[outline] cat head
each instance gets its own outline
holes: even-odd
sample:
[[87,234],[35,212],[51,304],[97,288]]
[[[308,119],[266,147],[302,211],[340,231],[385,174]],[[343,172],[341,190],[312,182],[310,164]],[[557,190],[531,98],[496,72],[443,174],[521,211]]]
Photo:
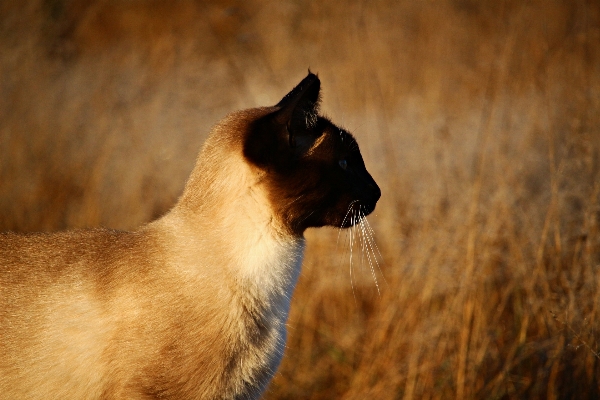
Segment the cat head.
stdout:
[[293,233],[300,234],[310,227],[332,226],[346,228],[358,221],[350,216],[357,209],[363,217],[372,212],[381,194],[379,187],[366,169],[358,144],[352,135],[319,114],[320,92],[320,79],[311,72],[275,106],[267,109],[266,113],[248,125],[243,144],[243,153],[246,161],[264,171],[262,183],[266,188],[272,206],[279,219]]

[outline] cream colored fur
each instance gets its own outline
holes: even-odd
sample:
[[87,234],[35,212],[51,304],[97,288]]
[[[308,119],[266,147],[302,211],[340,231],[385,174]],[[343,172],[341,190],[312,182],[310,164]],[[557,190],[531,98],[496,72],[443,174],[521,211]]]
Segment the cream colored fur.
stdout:
[[32,235],[0,234],[0,399],[127,399],[168,398],[178,399],[257,398],[262,393],[281,360],[285,343],[285,325],[304,250],[304,238],[289,234],[274,214],[261,181],[262,172],[243,161],[240,135],[247,123],[269,109],[258,109],[234,114],[216,127],[204,147],[182,197],[174,209],[162,218],[133,232],[94,230]]

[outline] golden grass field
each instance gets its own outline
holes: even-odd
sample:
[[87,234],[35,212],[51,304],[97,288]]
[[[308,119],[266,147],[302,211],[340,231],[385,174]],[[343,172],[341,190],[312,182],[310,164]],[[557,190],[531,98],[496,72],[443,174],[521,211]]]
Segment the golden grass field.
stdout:
[[284,1],[32,0],[0,2],[0,230],[28,231],[100,226],[130,230],[165,213],[175,202],[211,125],[232,110],[275,103],[311,69],[322,79],[324,112],[357,136],[367,165],[384,193],[370,220],[381,254],[374,276],[356,242],[350,264],[349,233],[326,228],[307,232],[308,249],[289,320],[288,348],[282,365],[267,394],[267,399],[600,399],[600,4],[594,0],[538,0],[342,1],[321,4],[304,0]]

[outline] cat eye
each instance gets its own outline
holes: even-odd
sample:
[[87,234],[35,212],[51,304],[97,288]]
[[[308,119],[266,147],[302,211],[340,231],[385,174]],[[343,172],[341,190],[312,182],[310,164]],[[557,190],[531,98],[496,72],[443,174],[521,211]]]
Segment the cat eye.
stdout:
[[345,160],[340,160],[339,163],[340,167],[345,170],[346,170],[347,166],[347,161]]

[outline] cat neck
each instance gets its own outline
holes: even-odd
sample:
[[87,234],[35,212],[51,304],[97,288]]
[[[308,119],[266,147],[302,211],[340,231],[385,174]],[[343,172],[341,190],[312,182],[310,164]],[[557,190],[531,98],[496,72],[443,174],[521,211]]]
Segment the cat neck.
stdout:
[[272,305],[286,314],[289,309],[289,298],[298,278],[304,249],[304,238],[291,233],[282,226],[279,219],[274,214],[261,181],[261,173],[247,164],[238,152],[227,152],[227,147],[220,143],[214,144],[209,141],[203,151],[180,200],[174,209],[157,223],[170,233],[170,241],[176,251],[174,255],[189,274],[205,275],[216,271],[232,285],[264,304]]

